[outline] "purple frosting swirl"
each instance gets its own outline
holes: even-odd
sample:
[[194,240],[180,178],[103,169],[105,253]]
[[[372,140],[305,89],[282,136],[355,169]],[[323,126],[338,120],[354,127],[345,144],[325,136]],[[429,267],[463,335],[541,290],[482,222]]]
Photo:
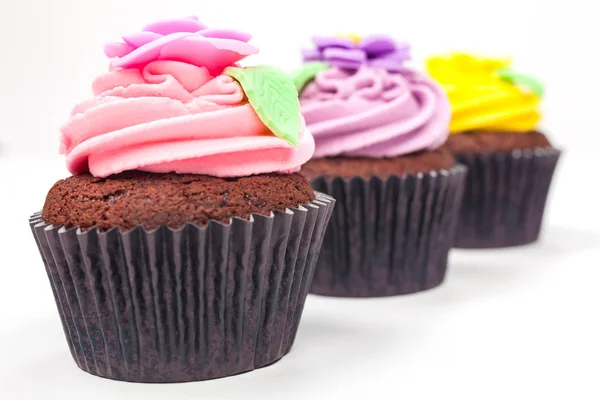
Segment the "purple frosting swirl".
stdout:
[[303,50],[303,57],[305,62],[319,61],[335,67],[347,70],[358,70],[363,66],[367,66],[385,69],[390,72],[400,72],[404,70],[404,63],[410,59],[410,47],[407,43],[397,42],[387,35],[373,35],[363,38],[357,43],[350,38],[338,36],[317,36],[312,38],[316,48]]
[[446,141],[451,115],[450,104],[443,90],[430,78],[420,73],[407,68],[402,72],[389,72],[384,69],[364,66],[357,71],[350,71],[335,67],[317,74],[314,81],[307,85],[300,96],[301,108],[308,128],[314,136],[316,144],[315,158],[338,156],[342,155],[376,158],[399,156],[419,151],[436,149]]

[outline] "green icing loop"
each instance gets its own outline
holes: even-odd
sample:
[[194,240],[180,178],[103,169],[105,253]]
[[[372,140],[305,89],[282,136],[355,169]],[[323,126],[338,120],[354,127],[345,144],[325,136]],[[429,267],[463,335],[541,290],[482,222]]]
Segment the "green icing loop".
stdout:
[[497,71],[500,78],[509,83],[517,85],[522,85],[527,87],[528,89],[539,97],[542,97],[544,93],[544,88],[541,82],[534,78],[523,74],[520,74],[509,68],[507,68]]
[[310,62],[303,65],[303,67],[291,73],[291,77],[296,88],[299,94],[308,83],[315,79],[315,76],[320,72],[325,70],[329,68],[329,65],[319,62]]
[[301,130],[300,106],[297,92],[291,79],[284,71],[272,66],[257,66],[245,68],[227,67],[223,73],[238,81],[242,87],[251,105],[260,119],[276,136],[284,139],[295,146],[299,143]]

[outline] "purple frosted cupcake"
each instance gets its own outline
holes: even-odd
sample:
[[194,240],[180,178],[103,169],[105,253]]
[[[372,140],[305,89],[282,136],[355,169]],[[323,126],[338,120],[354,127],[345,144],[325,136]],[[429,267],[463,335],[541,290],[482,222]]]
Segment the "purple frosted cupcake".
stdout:
[[447,97],[438,85],[426,75],[407,67],[405,63],[409,58],[409,45],[395,41],[383,34],[363,38],[345,37],[316,37],[314,41],[316,48],[304,52],[306,64],[293,75],[299,93],[302,112],[316,142],[315,156],[301,170],[316,190],[334,195],[338,201],[318,264],[311,292],[331,296],[364,297],[390,296],[417,292],[435,287],[443,282],[466,169],[456,165],[449,151],[443,146],[447,139],[451,112]]

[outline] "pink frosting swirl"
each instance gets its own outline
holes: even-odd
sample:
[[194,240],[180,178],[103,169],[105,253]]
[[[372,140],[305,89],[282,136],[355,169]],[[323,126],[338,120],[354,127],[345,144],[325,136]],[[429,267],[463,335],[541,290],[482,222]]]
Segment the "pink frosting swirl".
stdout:
[[69,120],[62,128],[60,153],[67,155],[67,168],[74,174],[90,171],[93,176],[102,177],[128,170],[141,170],[160,173],[169,172],[205,174],[221,177],[245,176],[262,173],[275,172],[288,173],[297,171],[314,153],[314,140],[303,126],[300,144],[294,147],[284,140],[275,136],[260,120],[250,104],[246,102],[243,90],[232,78],[222,75],[213,78],[206,68],[175,61],[153,61],[141,69],[128,69],[113,71],[100,75],[93,83],[94,97],[75,106]]
[[370,157],[375,158],[398,156],[419,151],[436,149],[446,141],[451,114],[451,108],[446,96],[439,86],[423,74],[407,69],[401,72],[389,72],[383,69],[364,66],[355,72],[334,68],[319,73],[313,82],[307,85],[300,97],[303,115],[316,143],[315,157],[321,157],[341,155]]
[[96,78],[93,84],[94,97],[76,105],[67,123],[62,127],[60,152],[66,155],[68,169],[73,174],[89,172],[98,178],[128,170],[141,170],[160,173],[170,172],[204,174],[220,177],[234,177],[273,172],[286,173],[296,172],[314,153],[314,140],[302,121],[299,144],[295,146],[273,134],[264,124],[249,103],[241,86],[231,78],[222,74],[223,69],[259,50],[248,43],[250,35],[231,30],[208,29],[194,17],[156,22],[145,27],[141,32],[123,37],[123,42],[110,43],[104,48],[108,57],[118,57],[111,63],[111,71]]

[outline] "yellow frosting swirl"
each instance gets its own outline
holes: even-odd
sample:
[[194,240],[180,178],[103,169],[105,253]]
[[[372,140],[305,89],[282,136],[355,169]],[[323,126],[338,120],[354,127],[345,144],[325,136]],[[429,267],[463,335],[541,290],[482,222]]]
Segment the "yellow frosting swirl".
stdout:
[[455,54],[444,57],[433,57],[428,60],[427,67],[430,75],[441,84],[448,95],[452,108],[452,118],[449,132],[454,133],[477,130],[485,130],[519,132],[525,133],[534,129],[541,118],[539,107],[542,90],[541,84],[529,77],[517,74],[509,69],[510,59],[490,59],[478,58],[464,54]]

